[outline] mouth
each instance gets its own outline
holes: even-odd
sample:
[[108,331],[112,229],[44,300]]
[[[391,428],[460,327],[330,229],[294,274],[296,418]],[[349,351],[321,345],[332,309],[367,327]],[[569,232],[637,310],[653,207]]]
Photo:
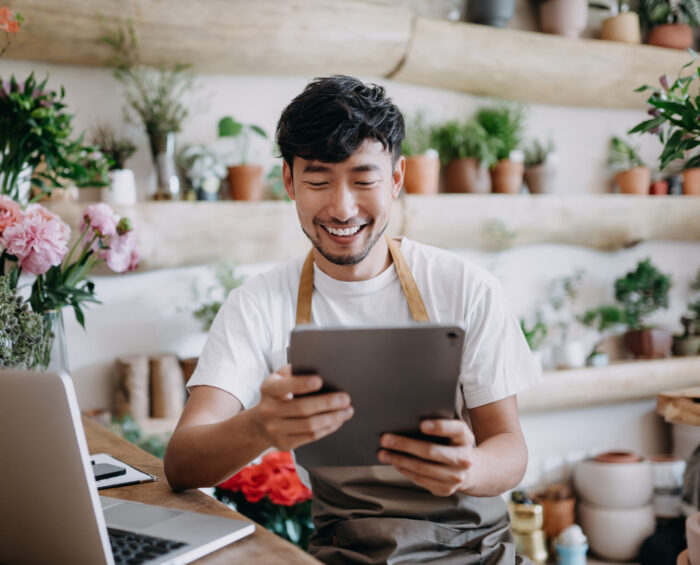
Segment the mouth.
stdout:
[[332,240],[344,243],[350,243],[354,241],[367,225],[368,224],[348,226],[333,226],[322,224],[319,225],[330,235]]

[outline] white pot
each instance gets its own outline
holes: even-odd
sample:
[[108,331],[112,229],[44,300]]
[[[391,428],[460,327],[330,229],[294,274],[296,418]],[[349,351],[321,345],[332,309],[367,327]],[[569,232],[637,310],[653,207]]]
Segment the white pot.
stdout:
[[618,463],[598,462],[592,459],[587,459],[577,464],[574,470],[574,484],[577,492],[584,501],[598,506],[614,509],[620,509],[637,507],[649,504],[653,495],[653,483],[651,466],[648,460],[630,463]]
[[584,367],[586,363],[586,351],[581,342],[577,341],[569,341],[555,346],[553,350],[554,363],[557,368],[564,369],[571,369]]
[[114,205],[134,205],[137,201],[137,195],[134,174],[132,170],[128,169],[118,169],[110,172],[111,183],[111,187],[105,187],[102,189],[101,196],[102,201]]
[[602,558],[617,561],[628,561],[634,559],[638,554],[644,540],[655,531],[656,519],[651,505],[624,509],[613,509],[600,507],[579,501],[578,510],[579,522],[588,540],[591,550]]

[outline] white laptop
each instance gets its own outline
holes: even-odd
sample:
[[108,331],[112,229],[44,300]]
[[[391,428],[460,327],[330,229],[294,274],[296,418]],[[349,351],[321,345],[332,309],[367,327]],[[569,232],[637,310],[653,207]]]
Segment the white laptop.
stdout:
[[44,563],[80,565],[123,563],[187,563],[252,533],[255,526],[250,522],[176,510],[99,496],[92,469],[73,384],[70,378],[64,374],[9,370],[0,370],[0,563],[7,565]]

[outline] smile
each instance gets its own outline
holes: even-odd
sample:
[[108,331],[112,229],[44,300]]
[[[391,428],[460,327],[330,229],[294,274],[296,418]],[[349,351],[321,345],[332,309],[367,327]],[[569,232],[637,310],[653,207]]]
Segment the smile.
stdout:
[[356,226],[345,228],[341,228],[337,229],[332,227],[323,225],[322,227],[332,235],[337,236],[350,236],[355,234],[359,232],[364,226]]

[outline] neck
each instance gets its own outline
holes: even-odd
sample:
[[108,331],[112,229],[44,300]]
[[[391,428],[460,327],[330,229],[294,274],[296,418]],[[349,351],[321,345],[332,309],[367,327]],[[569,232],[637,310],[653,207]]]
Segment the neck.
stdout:
[[322,271],[334,279],[342,281],[360,281],[370,279],[378,275],[388,268],[392,263],[392,259],[386,241],[382,235],[364,259],[355,265],[339,265],[331,262],[327,259],[315,248],[313,248],[314,261]]

